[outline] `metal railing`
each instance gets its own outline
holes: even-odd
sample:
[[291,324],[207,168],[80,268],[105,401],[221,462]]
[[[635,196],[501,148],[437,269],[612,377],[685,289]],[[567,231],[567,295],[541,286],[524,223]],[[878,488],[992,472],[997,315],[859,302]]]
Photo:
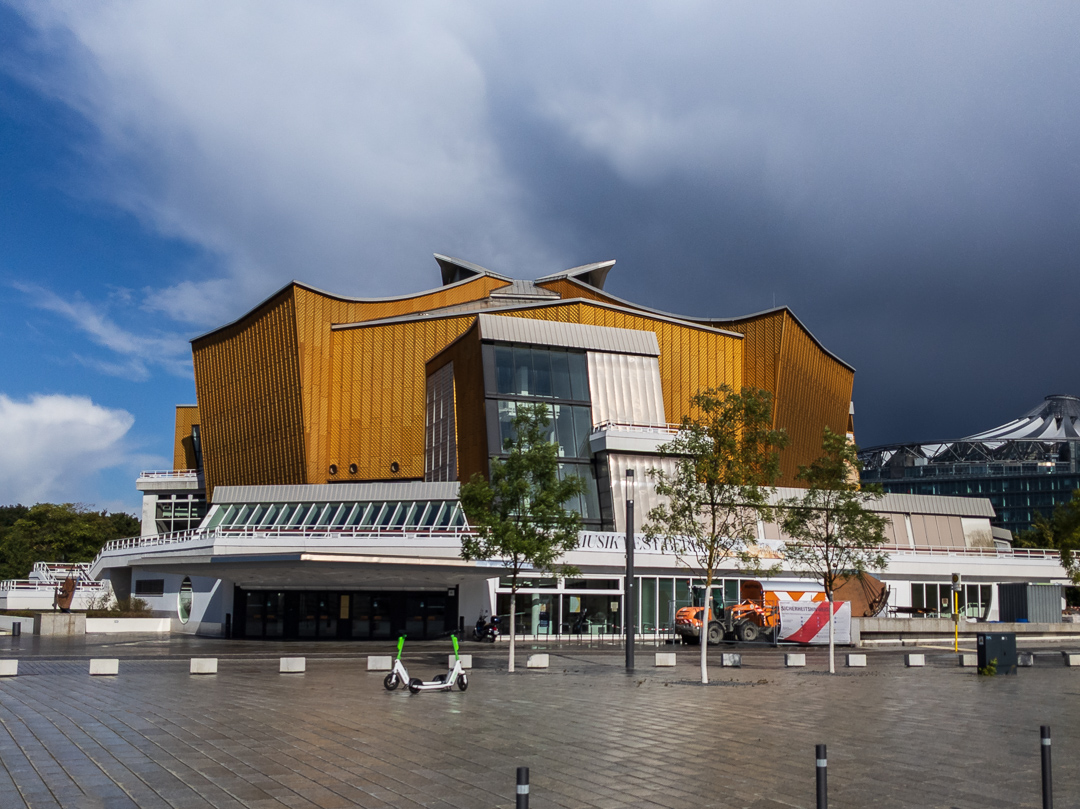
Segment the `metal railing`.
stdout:
[[[48,582],[37,579],[12,579],[0,581],[0,592],[9,591],[25,591],[54,592],[58,585],[54,582]],[[76,590],[100,590],[106,586],[105,582],[87,579],[76,581]]]
[[622,422],[615,422],[607,421],[596,425],[592,430],[593,434],[609,430],[625,430],[635,432],[659,432],[674,435],[678,433],[681,428],[680,424],[665,423],[664,425],[653,425]]
[[988,558],[1047,560],[1060,560],[1060,553],[1054,550],[1019,548],[1004,549],[992,548],[935,546],[934,547],[902,545],[884,545],[880,548],[885,552],[898,555],[963,556]]
[[187,469],[185,470],[160,470],[142,471],[139,476],[140,478],[161,479],[196,479],[200,476],[198,470]]

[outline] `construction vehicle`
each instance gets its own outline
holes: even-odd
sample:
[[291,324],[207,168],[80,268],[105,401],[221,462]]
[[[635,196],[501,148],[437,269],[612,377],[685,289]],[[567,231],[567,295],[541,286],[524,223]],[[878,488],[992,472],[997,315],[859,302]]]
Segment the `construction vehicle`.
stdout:
[[[707,642],[711,645],[719,644],[722,640],[753,641],[766,636],[771,637],[780,620],[780,601],[826,601],[826,596],[820,584],[806,580],[744,580],[740,582],[738,602],[725,606],[722,585],[714,585],[710,600]],[[860,617],[878,615],[887,603],[890,589],[872,575],[865,573],[860,577],[845,577],[837,584],[833,599],[852,603],[852,616]],[[701,618],[704,607],[704,586],[691,586],[692,605],[678,609],[675,618],[675,632],[681,636],[684,643],[695,644],[700,642]]]
[[[719,644],[723,640],[750,642],[766,636],[771,637],[779,624],[779,600],[818,601],[825,599],[823,588],[811,582],[743,580],[740,584],[738,602],[728,605],[724,605],[721,586],[714,587],[708,610],[707,642],[711,645]],[[695,644],[700,642],[706,588],[700,585],[691,587],[693,605],[678,609],[675,619],[675,632],[681,636],[684,643]]]

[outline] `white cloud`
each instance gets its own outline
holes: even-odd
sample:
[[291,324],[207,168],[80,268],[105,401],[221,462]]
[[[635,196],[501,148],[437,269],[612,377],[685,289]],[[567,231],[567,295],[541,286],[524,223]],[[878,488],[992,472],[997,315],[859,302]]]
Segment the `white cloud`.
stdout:
[[124,440],[134,422],[134,417],[124,410],[105,408],[82,396],[52,395],[35,395],[24,401],[13,400],[0,392],[0,503],[73,502],[87,500],[94,476],[102,470],[130,465],[136,460],[127,449]]
[[190,376],[191,372],[189,345],[181,336],[173,334],[139,334],[126,330],[104,314],[103,308],[80,299],[69,301],[44,288],[16,282],[15,288],[27,294],[35,307],[61,315],[90,337],[92,341],[122,357],[121,363],[75,354],[76,361],[111,375],[143,382],[150,377],[149,366],[156,365],[177,376]]

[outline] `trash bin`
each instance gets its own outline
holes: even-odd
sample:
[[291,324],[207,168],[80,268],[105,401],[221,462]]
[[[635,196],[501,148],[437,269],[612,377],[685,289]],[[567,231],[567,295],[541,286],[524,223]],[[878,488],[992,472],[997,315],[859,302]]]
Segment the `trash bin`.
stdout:
[[977,637],[977,660],[979,668],[984,670],[991,661],[995,661],[996,674],[1016,674],[1018,661],[1015,633],[979,633]]

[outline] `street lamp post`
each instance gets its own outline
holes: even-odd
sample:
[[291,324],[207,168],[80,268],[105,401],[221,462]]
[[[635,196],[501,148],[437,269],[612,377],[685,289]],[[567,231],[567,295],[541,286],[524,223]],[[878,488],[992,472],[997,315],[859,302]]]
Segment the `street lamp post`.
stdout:
[[626,631],[626,641],[625,664],[627,672],[634,672],[634,651],[636,620],[636,610],[634,562],[634,500],[633,496],[634,472],[631,468],[626,470],[626,571],[624,591],[624,596],[626,603],[625,613]]

